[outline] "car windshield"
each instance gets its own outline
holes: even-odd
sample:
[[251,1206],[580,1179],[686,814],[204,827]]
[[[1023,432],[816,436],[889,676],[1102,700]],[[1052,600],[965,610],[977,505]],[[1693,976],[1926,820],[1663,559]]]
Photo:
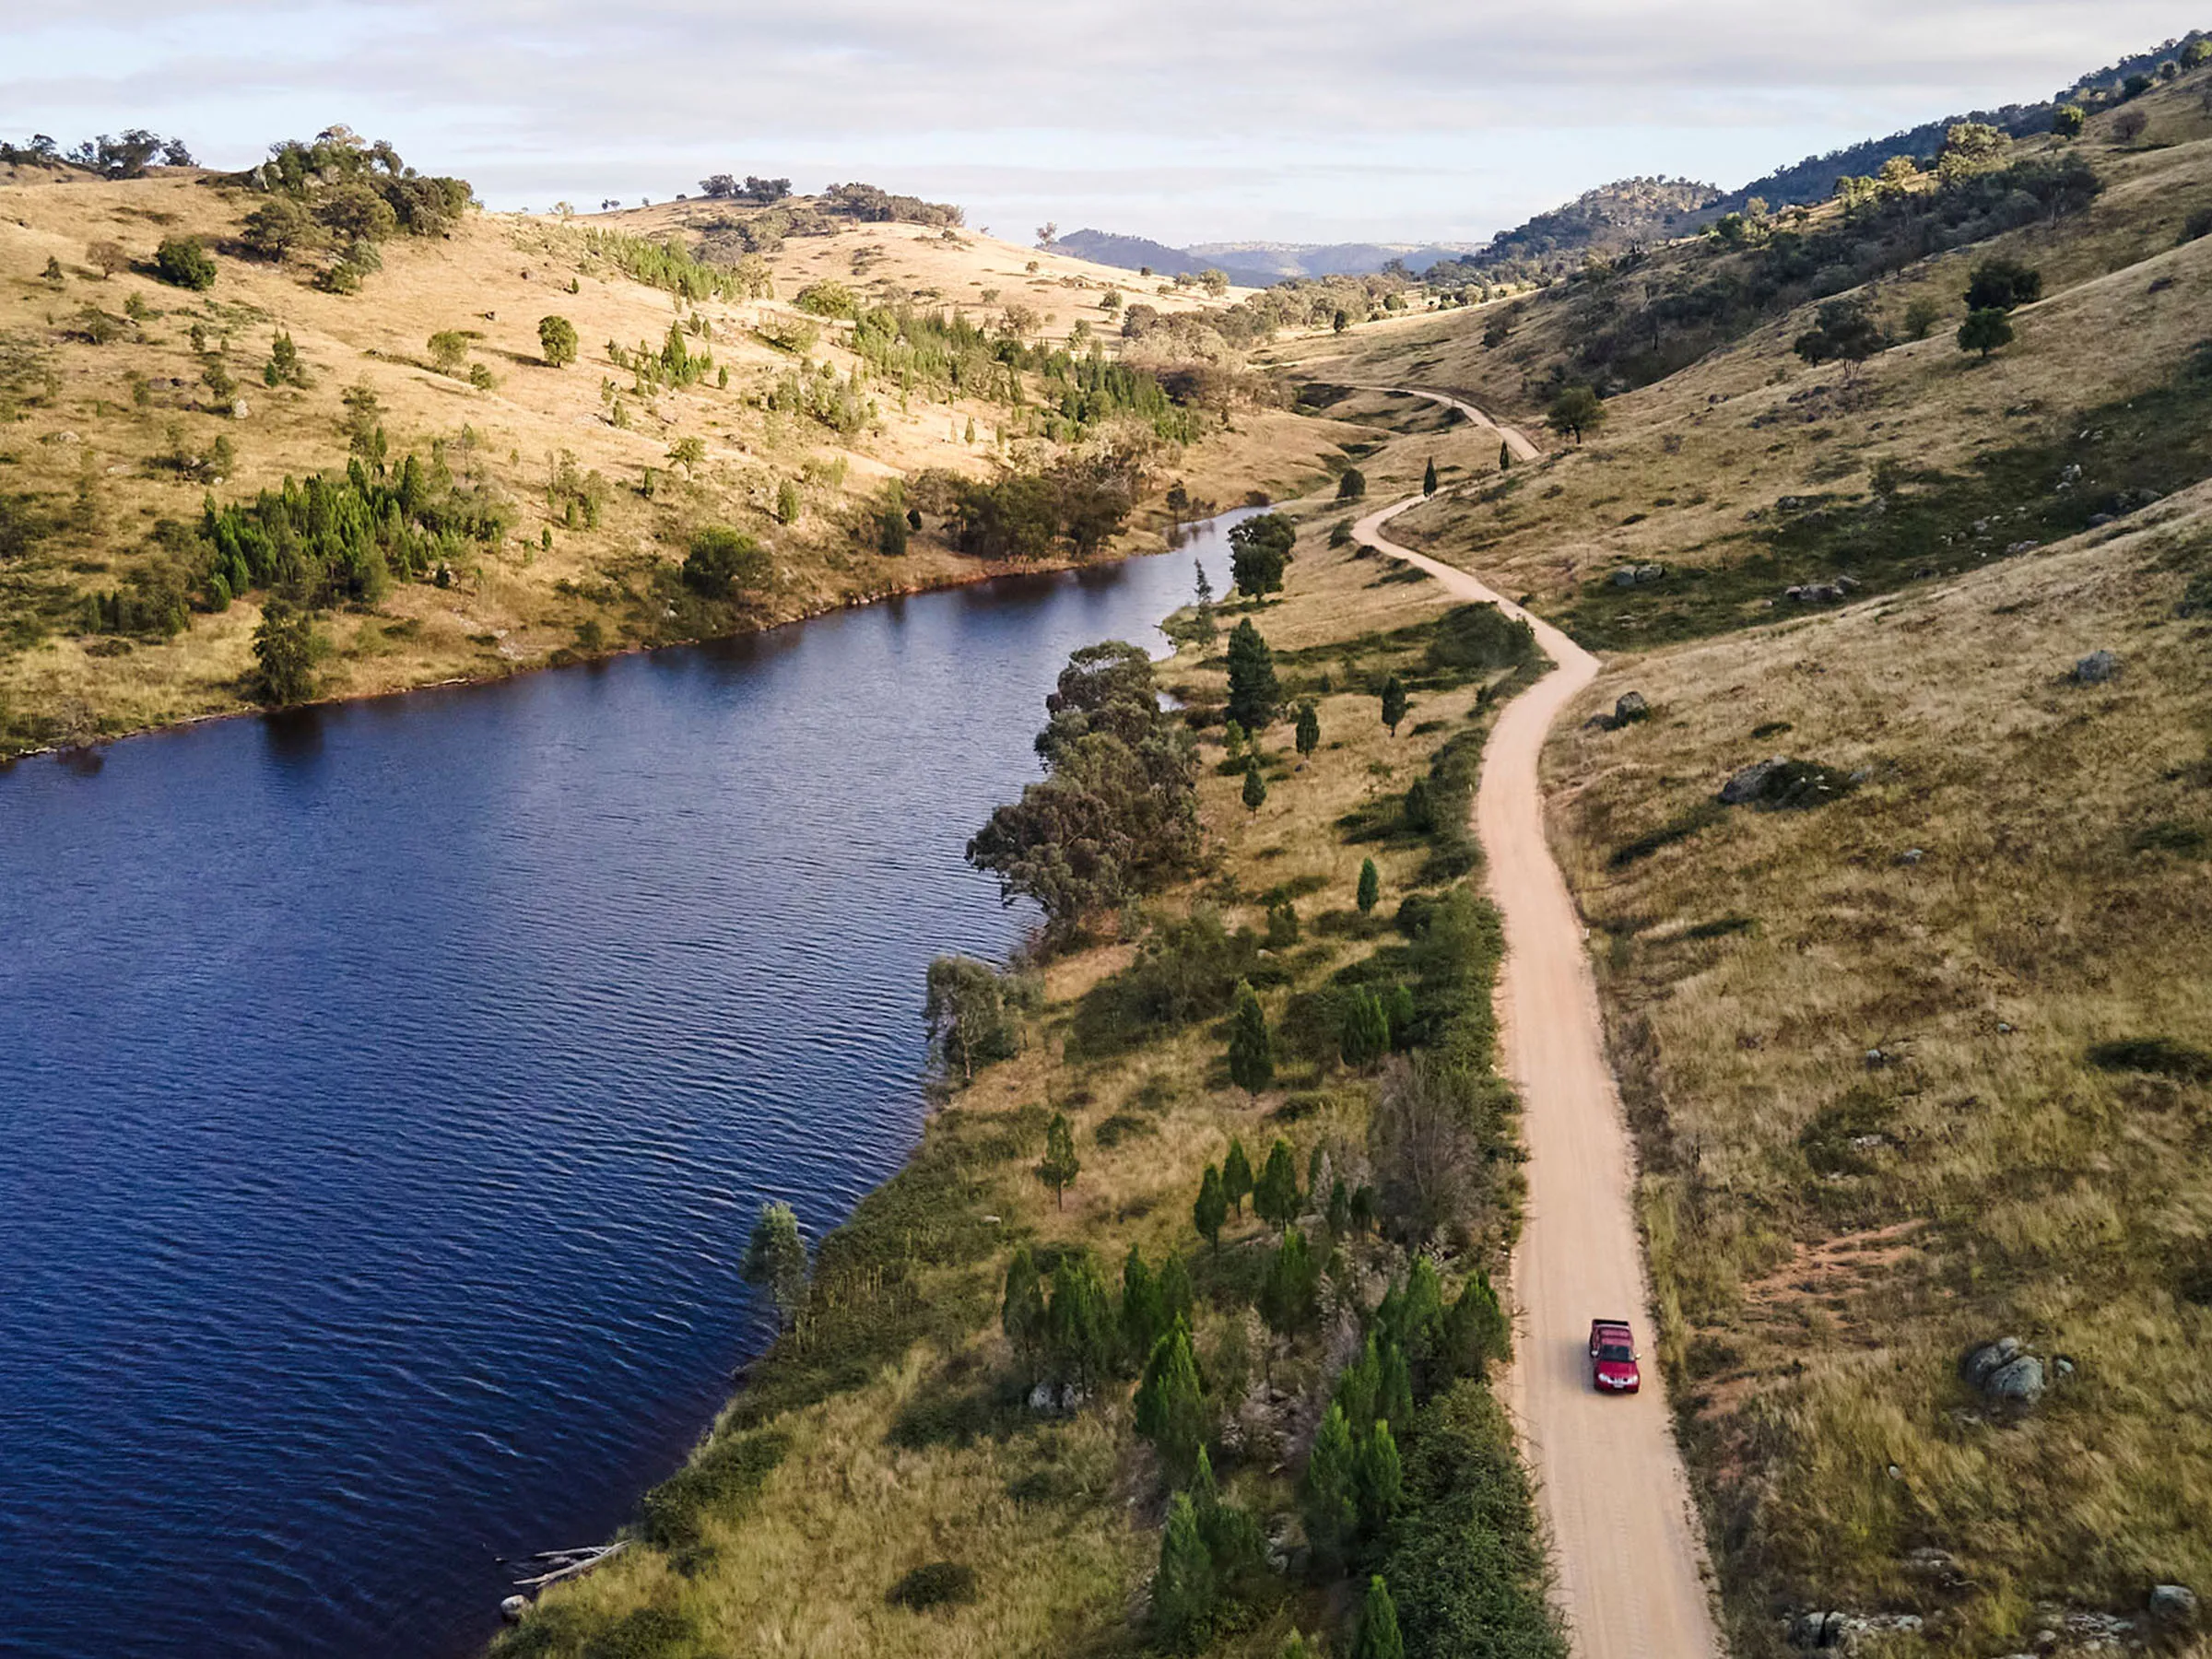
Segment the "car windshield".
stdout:
[[1630,1363],[1635,1359],[1631,1346],[1617,1343],[1601,1344],[1598,1357],[1602,1361],[1615,1363]]

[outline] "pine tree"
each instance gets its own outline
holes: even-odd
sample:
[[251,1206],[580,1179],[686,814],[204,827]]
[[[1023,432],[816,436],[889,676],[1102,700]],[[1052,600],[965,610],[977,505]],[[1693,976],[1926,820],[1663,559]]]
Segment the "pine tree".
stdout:
[[1265,1014],[1256,995],[1248,982],[1240,982],[1233,1013],[1228,1056],[1230,1077],[1234,1084],[1253,1096],[1268,1088],[1273,1081],[1274,1066],[1272,1041]]
[[1373,992],[1364,987],[1356,989],[1346,1006],[1340,1033],[1340,1056],[1346,1066],[1363,1071],[1382,1058],[1390,1051],[1390,1030],[1387,1012]]
[[1006,1272],[1002,1307],[1002,1327],[1026,1376],[1033,1374],[1047,1336],[1047,1312],[1042,1281],[1026,1244],[1018,1248]]
[[1398,676],[1393,674],[1387,680],[1381,695],[1382,720],[1394,736],[1398,726],[1407,712],[1407,698],[1405,687]]
[[1194,1303],[1194,1291],[1188,1271],[1179,1252],[1171,1251],[1166,1256],[1157,1276],[1158,1292],[1160,1303],[1163,1330],[1180,1321],[1187,1327],[1191,1323]]
[[1255,1214],[1262,1219],[1286,1230],[1298,1215],[1300,1196],[1294,1158],[1288,1141],[1278,1136],[1272,1146],[1254,1189],[1253,1199]]
[[1395,1512],[1403,1493],[1403,1465],[1386,1418],[1378,1418],[1363,1442],[1359,1445],[1357,1470],[1361,1528],[1371,1537],[1379,1536]]
[[1342,1568],[1355,1536],[1359,1521],[1357,1456],[1351,1432],[1342,1409],[1333,1403],[1327,1409],[1311,1452],[1300,1489],[1300,1507],[1308,1542],[1325,1569]]
[[1334,1402],[1342,1409],[1348,1427],[1356,1440],[1366,1435],[1376,1418],[1382,1364],[1376,1334],[1371,1330],[1364,1340],[1361,1354],[1339,1374],[1333,1395]]
[[1467,1281],[1447,1314],[1444,1325],[1444,1351],[1454,1373],[1480,1377],[1489,1362],[1508,1360],[1511,1353],[1511,1327],[1487,1272],[1478,1272]]
[[1510,470],[1512,464],[1512,458],[1510,442],[1501,441],[1499,465],[1501,471]]
[[1310,756],[1317,750],[1320,739],[1320,730],[1317,710],[1312,702],[1300,705],[1296,726],[1296,750],[1302,757]]
[[1242,1201],[1251,1194],[1253,1185],[1253,1174],[1247,1156],[1241,1145],[1241,1138],[1232,1136],[1222,1168],[1222,1187],[1232,1212],[1241,1220]]
[[1234,1599],[1241,1584],[1265,1573],[1267,1541],[1248,1512],[1220,1498],[1206,1450],[1199,1448],[1189,1487],[1189,1493],[1223,1599]]
[[1270,1329],[1286,1338],[1310,1327],[1318,1312],[1319,1266],[1302,1232],[1294,1227],[1287,1230],[1275,1255],[1270,1259],[1260,1294],[1260,1310]]
[[1374,1410],[1377,1416],[1389,1420],[1410,1421],[1414,1406],[1409,1369],[1404,1350],[1394,1341],[1386,1341],[1380,1346]]
[[1329,1195],[1326,1215],[1327,1229],[1333,1238],[1342,1238],[1351,1230],[1352,1219],[1349,1190],[1346,1182],[1340,1178],[1334,1182]]
[[1401,983],[1394,985],[1383,1006],[1387,1019],[1390,1041],[1392,1048],[1400,1049],[1409,1046],[1412,1028],[1418,1017],[1418,1008],[1411,991]]
[[1210,1163],[1205,1171],[1198,1195],[1194,1203],[1193,1217],[1197,1230],[1218,1253],[1220,1230],[1227,1218],[1230,1207],[1219,1169]]
[[1094,1260],[1088,1250],[1062,1262],[1055,1274],[1046,1320],[1048,1353],[1054,1374],[1062,1382],[1085,1390],[1105,1372],[1115,1347],[1116,1323]]
[[1266,801],[1268,791],[1257,757],[1253,756],[1247,763],[1241,794],[1242,803],[1254,815]]
[[1431,497],[1436,493],[1439,483],[1437,470],[1432,457],[1428,460],[1423,479],[1422,489],[1424,497]]
[[1133,1242],[1124,1265],[1121,1313],[1122,1335],[1127,1352],[1134,1356],[1148,1356],[1168,1327],[1156,1278],[1144,1260],[1140,1247]]
[[1179,1482],[1187,1477],[1203,1447],[1206,1427],[1202,1392],[1187,1329],[1179,1323],[1155,1344],[1135,1398],[1135,1421],[1137,1432],[1152,1442],[1171,1481]]
[[1174,1652],[1193,1652],[1204,1641],[1213,1620],[1218,1594],[1211,1557],[1201,1534],[1194,1507],[1187,1494],[1177,1492],[1171,1500],[1152,1594],[1153,1614],[1164,1642]]
[[1380,897],[1379,871],[1371,857],[1364,860],[1359,877],[1357,894],[1358,908],[1363,915],[1372,912]]
[[1406,1652],[1394,1605],[1382,1575],[1371,1575],[1350,1659],[1404,1659]]
[[1228,650],[1228,718],[1255,735],[1273,723],[1281,696],[1271,651],[1249,617],[1241,619],[1230,635]]
[[807,1279],[807,1253],[793,1211],[785,1203],[763,1203],[749,1239],[741,1271],[747,1281],[769,1291],[782,1326],[789,1328],[803,1305]]
[[1074,1182],[1081,1168],[1074,1145],[1071,1124],[1065,1113],[1055,1113],[1047,1130],[1045,1152],[1035,1171],[1039,1179],[1054,1192],[1056,1208],[1064,1207],[1064,1190]]

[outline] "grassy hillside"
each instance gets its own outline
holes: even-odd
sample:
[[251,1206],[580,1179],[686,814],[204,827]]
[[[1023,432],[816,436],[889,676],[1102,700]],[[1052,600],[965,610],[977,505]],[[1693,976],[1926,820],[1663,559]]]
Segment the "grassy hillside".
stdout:
[[[1495,920],[1466,882],[1472,853],[1452,812],[1425,830],[1405,822],[1409,788],[1466,789],[1499,688],[1527,669],[1526,638],[1442,606],[1434,588],[1327,542],[1328,512],[1311,514],[1281,600],[1224,603],[1217,620],[1262,628],[1287,695],[1314,703],[1319,741],[1301,758],[1288,717],[1263,730],[1265,799],[1253,806],[1223,721],[1224,657],[1183,619],[1184,650],[1160,672],[1196,732],[1205,853],[1196,868],[1125,905],[1105,937],[1073,935],[1022,965],[1018,1045],[993,1026],[973,1077],[948,1053],[945,1100],[908,1167],[819,1248],[794,1326],[757,1367],[687,1468],[647,1498],[628,1549],[587,1578],[547,1591],[497,1654],[861,1653],[884,1655],[1196,1653],[1275,1659],[1296,1630],[1346,1652],[1371,1571],[1384,1574],[1412,1654],[1559,1653],[1527,1488],[1481,1374],[1497,1344],[1416,1346],[1409,1411],[1383,1409],[1402,1457],[1402,1497],[1334,1556],[1306,1492],[1316,1431],[1365,1340],[1428,1325],[1385,1296],[1424,1244],[1449,1304],[1504,1255],[1518,1207],[1512,1098],[1490,1073]],[[1207,1532],[1219,1576],[1210,1612],[1177,1622],[1190,1581],[1156,1577],[1179,1490],[1188,1490],[1132,1396],[1147,1349],[1129,1340],[1123,1266],[1134,1248],[1156,1274],[1188,1272],[1205,1440],[1223,1500],[1250,1519]],[[1070,1410],[1040,1409],[1026,1393],[1081,1322],[1055,1312],[1042,1360],[1029,1359],[1001,1313],[1017,1250],[1053,1281],[1054,1309],[1085,1260],[1104,1277],[1112,1355]],[[1210,1246],[1194,1224],[1204,1171],[1240,1142],[1256,1170],[1280,1138],[1300,1189],[1293,1231],[1327,1267],[1305,1312],[1264,1289],[1288,1250],[1246,1204]],[[1465,1097],[1465,1116],[1417,1164],[1445,1202],[1433,1229],[1413,1218],[1377,1101],[1402,1097],[1407,1065]],[[1273,1080],[1240,1088],[1225,1058],[1238,980],[1253,985],[1273,1035]],[[1355,1002],[1406,986],[1399,1058],[1347,1058],[1338,1036]],[[1078,1166],[1063,1196],[1038,1178],[1063,1113]],[[1380,722],[1377,688],[1394,672],[1412,685],[1412,711],[1394,737]],[[1417,478],[1418,452],[1375,456],[1378,477]],[[1357,904],[1361,862],[1378,866],[1380,902]]]
[[[1612,1039],[1644,1163],[1641,1196],[1665,1347],[1689,1382],[1675,1403],[1705,1507],[1738,1653],[1778,1653],[1841,1634],[1885,1654],[2077,1651],[2103,1639],[2179,1640],[2149,1609],[2155,1584],[2212,1591],[2212,1541],[2194,1496],[2212,1484],[2203,1384],[2212,1175],[2202,1121],[2212,1105],[2211,848],[2212,430],[2212,73],[2201,70],[2091,120],[2082,140],[2018,145],[1994,166],[2088,164],[2098,193],[2009,227],[1971,179],[1772,228],[1871,262],[1871,282],[1771,276],[1771,251],[1707,240],[1512,302],[1286,347],[1313,406],[1354,423],[1423,421],[1347,385],[1449,387],[1533,428],[1573,381],[1606,388],[1602,426],[1395,522],[1433,552],[1522,592],[1612,658],[1583,716],[1640,692],[1649,716],[1563,728],[1548,759],[1561,855],[1591,924]],[[1984,362],[1954,341],[1971,271],[1995,255],[2036,267],[2044,297],[2012,312],[2017,341]],[[1861,303],[1893,341],[1858,368],[1807,365],[1792,348],[1835,299]],[[2036,1396],[2006,1395],[1967,1356],[2010,1336],[2035,1363],[2004,1374]],[[1747,805],[1723,804],[1723,783],[1764,759],[1788,761]],[[1735,298],[1692,328],[1668,302],[1718,285]],[[1657,323],[1660,338],[1638,367],[1606,347]],[[1901,338],[1909,307],[1935,303],[1925,339]],[[1900,261],[1894,240],[1916,224],[1928,244]]]
[[[958,494],[942,484],[900,504],[925,511],[902,556],[884,557],[879,524],[900,484],[931,472],[978,481],[1105,457],[1113,489],[1134,488],[1135,547],[1171,481],[1202,500],[1294,489],[1335,452],[1325,427],[1255,405],[1216,374],[1203,407],[1115,384],[1087,391],[1084,331],[1113,355],[1127,276],[946,228],[831,218],[750,260],[707,221],[759,217],[697,203],[580,218],[461,211],[424,235],[362,233],[382,207],[346,184],[306,186],[307,234],[283,257],[256,256],[253,216],[277,199],[188,168],[113,182],[68,168],[19,164],[0,171],[0,754],[242,708],[256,697],[253,634],[272,595],[313,607],[313,696],[358,695],[771,623],[890,592],[967,579],[994,567],[989,550],[962,552]],[[205,533],[209,512],[319,473],[338,477],[360,459],[377,559],[353,555],[340,582],[279,547],[250,573]],[[753,539],[767,556],[725,599],[687,585],[677,572],[698,532],[720,526]],[[164,280],[154,265],[159,243],[189,236],[205,245],[215,280],[203,290]],[[1168,318],[1221,312],[1240,298],[1174,289],[1142,297]],[[551,315],[573,325],[577,359],[547,367],[538,324]],[[844,312],[874,310],[894,333],[865,337]],[[1026,559],[1075,557],[1064,543],[1024,549]],[[661,249],[673,234],[700,257],[672,260]],[[397,506],[407,455],[420,471]],[[667,367],[672,324],[686,363]]]

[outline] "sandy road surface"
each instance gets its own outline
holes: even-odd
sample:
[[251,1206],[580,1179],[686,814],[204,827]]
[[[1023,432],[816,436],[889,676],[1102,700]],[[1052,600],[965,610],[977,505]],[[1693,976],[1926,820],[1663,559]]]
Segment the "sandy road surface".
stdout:
[[[1356,539],[1430,573],[1458,597],[1491,603],[1529,621],[1556,669],[1504,709],[1487,747],[1475,812],[1492,896],[1502,912],[1507,951],[1499,1000],[1506,1066],[1524,1100],[1530,1204],[1512,1276],[1521,1328],[1507,1392],[1533,1466],[1559,1569],[1558,1593],[1580,1659],[1706,1659],[1722,1652],[1704,1583],[1702,1543],[1651,1351],[1650,1301],[1632,1209],[1630,1137],[1604,1048],[1601,1018],[1579,915],[1547,844],[1537,758],[1553,720],[1598,671],[1598,661],[1548,625],[1492,593],[1469,574],[1389,542],[1382,527],[1420,497],[1367,515],[1355,525]],[[1590,1386],[1586,1353],[1589,1320],[1597,1315],[1629,1317],[1638,1328],[1646,1386],[1638,1396],[1599,1397]]]

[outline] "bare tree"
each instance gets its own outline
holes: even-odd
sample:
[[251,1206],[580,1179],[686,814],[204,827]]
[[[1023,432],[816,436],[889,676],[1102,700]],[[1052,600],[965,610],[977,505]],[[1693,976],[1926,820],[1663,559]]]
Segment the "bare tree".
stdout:
[[1376,1179],[1380,1212],[1406,1241],[1418,1243],[1471,1222],[1480,1198],[1486,1144],[1497,1112],[1497,1087],[1466,1069],[1422,1053],[1387,1063],[1370,1129],[1370,1154]]

